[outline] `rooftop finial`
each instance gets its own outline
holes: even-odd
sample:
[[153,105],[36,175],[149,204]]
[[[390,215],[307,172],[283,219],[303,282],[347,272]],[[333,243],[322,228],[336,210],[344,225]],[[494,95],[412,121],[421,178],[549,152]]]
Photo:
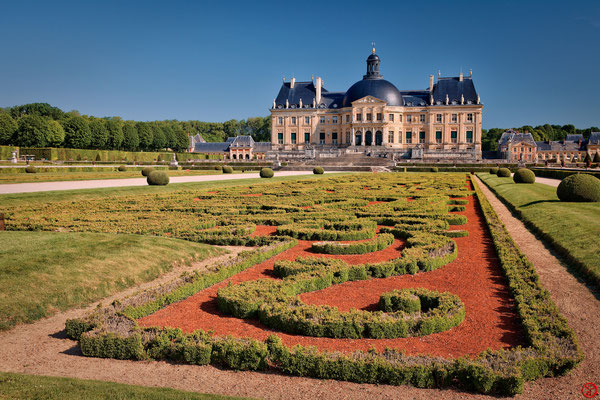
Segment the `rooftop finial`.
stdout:
[[372,54],[375,54],[375,42],[372,42]]

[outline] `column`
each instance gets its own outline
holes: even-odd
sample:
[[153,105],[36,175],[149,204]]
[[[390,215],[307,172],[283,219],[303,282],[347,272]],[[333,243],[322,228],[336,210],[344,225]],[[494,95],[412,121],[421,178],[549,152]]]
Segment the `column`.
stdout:
[[355,130],[355,129],[353,126],[351,129],[351,145],[354,146],[356,145]]

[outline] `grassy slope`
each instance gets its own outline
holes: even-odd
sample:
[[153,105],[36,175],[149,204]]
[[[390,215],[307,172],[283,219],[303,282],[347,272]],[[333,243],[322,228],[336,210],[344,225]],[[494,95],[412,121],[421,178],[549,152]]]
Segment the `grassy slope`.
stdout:
[[535,230],[542,234],[559,252],[572,261],[590,277],[592,281],[600,282],[600,244],[597,240],[600,236],[600,203],[574,203],[560,202],[556,195],[556,188],[539,183],[531,184],[514,184],[511,178],[502,178],[486,173],[481,173],[477,175],[503,200],[513,206],[524,221]]
[[173,262],[185,260],[200,260],[224,251],[207,245],[168,238],[88,233],[31,232],[0,231],[1,252],[0,263],[0,330],[9,328],[20,322],[30,322],[44,317],[56,311],[84,305],[139,283],[151,280],[172,268]]
[[78,400],[82,399],[97,400],[103,399],[118,400],[154,400],[195,400],[240,399],[233,397],[194,393],[165,388],[152,388],[91,380],[85,380],[6,373],[0,373],[0,399],[45,399]]

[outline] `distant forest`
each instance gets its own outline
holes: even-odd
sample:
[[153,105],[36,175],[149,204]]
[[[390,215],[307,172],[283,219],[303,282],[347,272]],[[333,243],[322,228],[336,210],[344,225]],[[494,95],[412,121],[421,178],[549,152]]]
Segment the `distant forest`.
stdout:
[[[194,120],[186,121],[168,120],[147,122],[124,120],[120,117],[109,117],[99,118],[80,114],[77,110],[65,112],[46,103],[34,103],[6,108],[0,108],[0,145],[12,145],[26,147],[58,147],[136,151],[154,151],[168,149],[182,151],[188,148],[189,142],[188,136],[193,136],[199,133],[209,142],[223,142],[228,137],[240,135],[250,135],[257,141],[270,141],[271,120],[269,116],[249,118],[245,120],[231,120],[224,122],[206,122]],[[582,134],[587,139],[592,131],[600,131],[597,126],[579,130],[573,125],[552,125],[547,124],[534,127],[526,125],[515,129],[531,132],[536,141],[563,140],[567,134]],[[482,131],[482,150],[497,150],[497,142],[501,135],[507,128],[494,128]]]
[[256,141],[270,141],[270,117],[249,118],[245,120],[232,120],[221,123],[204,122],[195,120],[185,121],[169,120],[148,122],[124,120],[120,117],[109,117],[99,118],[80,114],[77,110],[65,112],[46,103],[33,103],[24,105],[5,108],[0,108],[0,145],[11,145],[25,147],[65,147],[69,148],[137,151],[155,151],[169,149],[182,152],[189,147],[189,137],[199,133],[208,141],[214,142],[225,141],[227,137],[239,135],[251,135]]

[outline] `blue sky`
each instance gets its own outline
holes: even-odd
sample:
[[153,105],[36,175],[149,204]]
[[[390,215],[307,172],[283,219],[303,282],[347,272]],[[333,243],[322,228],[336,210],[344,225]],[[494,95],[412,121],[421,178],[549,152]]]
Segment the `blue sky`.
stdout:
[[600,1],[497,1],[426,2],[304,1],[291,2],[109,1],[0,1],[0,31],[4,56],[0,60],[0,107],[36,102],[47,102],[58,107],[100,117],[118,115],[126,119],[143,120],[167,119],[217,121],[268,115],[268,109],[282,84],[282,77],[310,80],[312,74],[322,77],[329,91],[344,91],[363,76],[371,42],[375,40],[383,76],[401,89],[426,89],[430,75],[456,76],[472,68],[474,82],[484,104],[484,128],[550,123],[575,125],[580,128],[600,125]]

